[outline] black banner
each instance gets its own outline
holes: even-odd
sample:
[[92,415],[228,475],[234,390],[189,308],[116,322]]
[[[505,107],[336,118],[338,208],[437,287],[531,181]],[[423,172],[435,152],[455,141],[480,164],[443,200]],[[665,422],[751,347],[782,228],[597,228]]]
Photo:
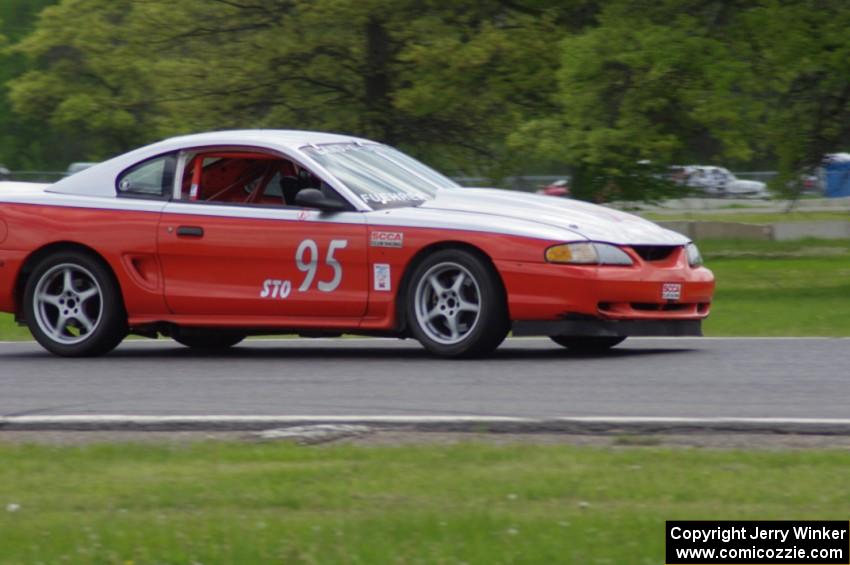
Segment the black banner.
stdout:
[[705,564],[758,565],[796,564],[801,565],[850,565],[850,523],[846,521],[666,521],[666,565],[701,565]]

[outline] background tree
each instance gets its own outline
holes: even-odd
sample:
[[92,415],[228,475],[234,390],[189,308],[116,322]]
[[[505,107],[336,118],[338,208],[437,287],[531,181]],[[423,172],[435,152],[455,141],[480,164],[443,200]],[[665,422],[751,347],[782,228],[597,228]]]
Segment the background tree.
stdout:
[[627,0],[608,3],[599,15],[598,25],[562,39],[558,89],[553,99],[559,110],[544,118],[528,121],[510,138],[514,146],[532,147],[539,155],[553,159],[558,157],[573,164],[575,172],[574,190],[585,197],[606,193],[605,197],[663,195],[670,187],[659,179],[667,164],[701,160],[707,156],[725,157],[741,162],[753,158],[753,149],[744,133],[753,117],[752,102],[738,91],[749,78],[736,53],[727,28],[732,2],[685,1],[639,2]]
[[[28,168],[32,169],[66,163],[71,154],[64,150],[65,144],[61,137],[45,130],[44,125],[38,117],[30,117],[15,113],[7,97],[6,81],[27,71],[28,61],[22,56],[14,52],[10,46],[33,30],[38,10],[56,0],[6,0],[0,3],[0,39],[0,53],[0,162],[13,169]],[[59,156],[56,161],[49,160],[54,154]]]
[[542,94],[551,88],[556,56],[547,54],[557,30],[553,18],[541,7],[518,9],[502,1],[426,3],[410,0],[241,0],[186,1],[66,0],[43,11],[37,30],[17,46],[37,67],[10,83],[11,99],[21,114],[47,117],[52,127],[92,140],[92,157],[99,158],[163,136],[208,129],[262,127],[332,130],[362,135],[405,147],[453,169],[504,170],[508,154],[503,143],[507,134],[527,112],[541,112]]
[[742,13],[743,28],[749,31],[740,41],[752,55],[749,59],[751,73],[760,80],[749,82],[748,96],[762,101],[763,113],[757,133],[776,156],[780,173],[774,186],[779,189],[799,189],[799,172],[820,163],[824,154],[848,149],[850,145],[850,43],[846,31],[850,25],[850,5],[839,0],[802,0],[791,2],[767,2]]
[[[793,1],[739,2],[695,0],[648,2],[637,0],[616,0],[605,5],[597,24],[562,40],[558,90],[553,99],[560,110],[547,117],[528,121],[509,139],[514,147],[531,147],[543,158],[560,158],[575,165],[575,191],[588,197],[615,188],[627,196],[649,196],[665,188],[656,181],[667,164],[709,161],[730,165],[779,167],[775,188],[784,189],[803,167],[816,165],[825,154],[848,144],[850,77],[850,42],[842,32],[850,22],[850,6],[842,2]],[[645,167],[647,160],[659,166]]]
[[54,0],[37,0],[27,12],[45,4],[33,32],[20,39],[27,24],[11,35],[2,72],[15,117],[0,103],[0,124],[15,122],[0,133],[0,159],[11,152],[36,162],[57,162],[62,157],[100,159],[166,136],[208,129],[263,127],[333,130],[365,136],[400,146],[451,173],[502,175],[571,169],[576,193],[584,198],[656,197],[671,189],[662,179],[671,164],[714,163],[737,167],[780,167],[779,187],[784,189],[802,168],[816,164],[824,153],[847,149],[850,137],[850,40],[844,31],[850,23],[850,5],[841,0],[573,0],[180,0]]

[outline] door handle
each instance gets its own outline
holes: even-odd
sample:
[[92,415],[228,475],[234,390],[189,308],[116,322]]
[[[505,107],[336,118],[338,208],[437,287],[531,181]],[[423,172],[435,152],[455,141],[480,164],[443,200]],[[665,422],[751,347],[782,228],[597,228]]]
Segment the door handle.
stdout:
[[202,227],[196,226],[179,226],[177,229],[177,236],[182,237],[195,237],[199,238],[204,236],[204,231]]

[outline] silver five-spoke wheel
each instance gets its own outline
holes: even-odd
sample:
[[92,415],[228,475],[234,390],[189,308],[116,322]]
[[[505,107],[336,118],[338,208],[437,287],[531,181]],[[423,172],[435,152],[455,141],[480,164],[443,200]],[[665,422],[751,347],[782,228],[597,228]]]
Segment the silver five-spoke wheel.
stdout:
[[36,321],[40,328],[54,340],[65,345],[73,345],[86,339],[97,327],[100,322],[102,313],[102,290],[93,274],[81,266],[72,264],[61,264],[53,267],[43,274],[38,281],[33,298]]
[[467,357],[488,353],[497,347],[507,333],[509,325],[505,295],[498,274],[487,258],[467,249],[448,248],[433,252],[421,260],[411,271],[406,294],[406,317],[411,334],[433,353],[447,357]]
[[420,280],[415,292],[416,316],[421,327],[428,336],[435,341],[444,344],[454,344],[463,340],[475,327],[479,320],[481,292],[475,279],[467,269],[461,265],[453,262],[445,262],[433,266]]
[[74,357],[97,355],[110,351],[128,334],[126,313],[118,284],[108,265],[98,257],[81,250],[57,250],[34,264],[26,282],[23,305],[23,315],[32,334],[40,344],[50,351],[59,355]]

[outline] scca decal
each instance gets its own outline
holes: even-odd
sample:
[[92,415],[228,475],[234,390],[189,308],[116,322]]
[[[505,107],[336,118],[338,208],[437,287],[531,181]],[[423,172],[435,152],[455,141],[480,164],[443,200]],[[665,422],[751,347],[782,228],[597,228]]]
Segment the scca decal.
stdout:
[[404,233],[400,232],[384,232],[376,231],[371,233],[370,244],[373,247],[390,247],[401,248],[403,244]]

